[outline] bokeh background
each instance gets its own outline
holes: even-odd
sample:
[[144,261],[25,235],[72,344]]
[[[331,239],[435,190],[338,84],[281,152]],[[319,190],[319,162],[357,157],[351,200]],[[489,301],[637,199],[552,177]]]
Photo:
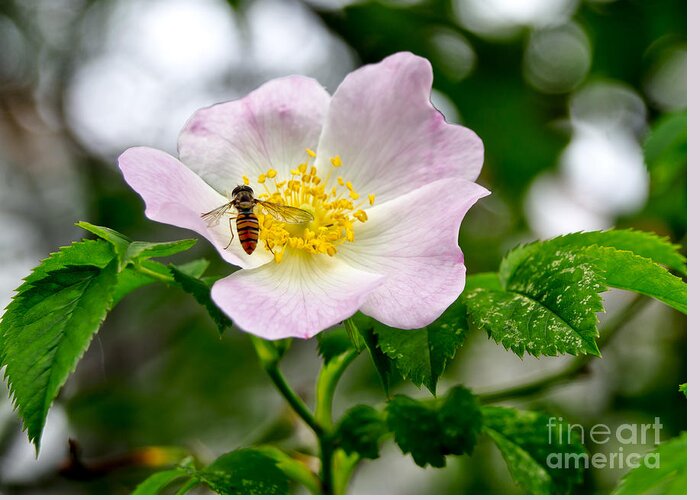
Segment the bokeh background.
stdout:
[[[643,141],[652,125],[686,106],[686,2],[682,0],[229,0],[1,0],[0,5],[0,307],[5,307],[21,280],[50,251],[86,235],[73,224],[80,219],[108,226],[137,239],[153,241],[191,237],[189,232],[146,220],[140,198],[126,187],[114,160],[126,147],[148,144],[174,153],[178,130],[197,108],[242,96],[270,78],[295,73],[315,77],[332,92],[347,72],[403,49],[430,58],[435,74],[433,101],[449,120],[469,126],[483,138],[487,156],[480,181],[494,193],[470,211],[463,224],[460,240],[470,272],[495,270],[502,255],[518,242],[579,230],[630,227],[653,231],[686,245],[686,169],[648,171],[643,158]],[[21,428],[3,386],[0,390],[0,493],[128,493],[150,470],[119,459],[144,446],[182,446],[206,461],[237,447],[257,442],[275,442],[286,448],[313,451],[313,438],[292,417],[258,367],[247,336],[231,329],[220,337],[204,310],[182,292],[153,284],[126,298],[111,314],[51,410],[38,461]],[[651,304],[615,338],[586,376],[532,398],[508,403],[548,411],[582,425],[662,422],[664,439],[686,428],[686,402],[676,389],[686,376],[685,318],[660,304]],[[473,457],[451,457],[445,469],[419,469],[392,444],[385,445],[381,459],[362,465],[350,493],[518,493],[497,450],[484,439]],[[562,367],[570,359],[521,359],[473,331],[438,387],[444,390],[459,382],[477,390],[504,387]],[[353,404],[380,402],[384,394],[365,354],[348,373],[338,392],[337,413]],[[311,401],[318,360],[314,341],[296,341],[282,365],[296,389]],[[589,469],[580,493],[608,493],[624,469]],[[79,445],[85,463],[108,464],[102,474],[65,475],[69,437]],[[203,240],[183,258],[210,257],[214,274],[231,272]],[[609,314],[631,299],[621,292],[604,294]],[[392,390],[414,394],[417,390],[397,379]],[[588,443],[591,452],[617,452],[617,442],[607,448]]]

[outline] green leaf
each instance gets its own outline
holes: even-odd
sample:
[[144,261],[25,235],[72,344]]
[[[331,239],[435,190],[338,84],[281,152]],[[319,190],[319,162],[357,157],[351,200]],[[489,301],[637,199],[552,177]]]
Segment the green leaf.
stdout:
[[126,264],[128,260],[126,255],[131,241],[128,237],[112,229],[106,227],[94,225],[84,221],[79,221],[76,225],[94,234],[113,245],[115,251],[119,259],[119,270],[121,270]]
[[509,284],[522,265],[535,256],[540,255],[540,259],[556,259],[559,252],[567,252],[575,256],[571,261],[573,265],[589,264],[595,266],[606,286],[638,292],[657,299],[682,312],[687,313],[687,285],[679,278],[674,276],[658,264],[662,264],[685,273],[685,259],[669,241],[652,234],[629,230],[611,230],[600,232],[575,233],[555,238],[551,240],[529,244],[515,249],[506,256],[501,264],[500,275],[502,284]]
[[354,347],[344,328],[334,328],[321,333],[316,336],[317,344],[317,350],[319,354],[324,360],[324,364],[328,364],[332,359],[350,350],[354,349]]
[[115,258],[116,254],[111,244],[103,240],[81,240],[83,241],[73,243],[69,246],[60,247],[58,251],[52,253],[35,268],[30,275],[24,278],[24,282],[17,288],[16,292],[21,292],[31,287],[32,283],[46,277],[50,272],[62,269],[68,266],[92,266],[100,268],[104,268]]
[[383,389],[388,398],[389,390],[391,371],[391,360],[383,353],[378,344],[378,337],[372,328],[361,328],[359,330],[376,371],[378,375]]
[[195,239],[190,239],[168,242],[147,242],[139,241],[133,242],[126,236],[112,229],[103,226],[99,226],[83,221],[79,221],[76,225],[96,235],[106,241],[112,244],[119,259],[119,268],[120,272],[129,262],[135,262],[154,257],[164,257],[185,251],[192,247],[198,241]]
[[498,284],[493,274],[477,275],[468,280],[464,298],[471,321],[479,328],[484,328],[492,338],[520,356],[527,352],[535,356],[565,354],[599,354],[596,342],[598,334],[596,313],[602,311],[602,301],[598,294],[610,287],[634,291],[657,299],[682,312],[687,310],[687,285],[661,265],[685,272],[685,259],[669,241],[653,234],[630,230],[611,230],[599,232],[575,233],[515,248],[501,262]]
[[444,373],[448,361],[454,357],[458,348],[463,344],[468,329],[464,305],[459,301],[455,301],[440,318],[427,327],[417,330],[402,330],[394,328],[375,322],[374,329],[378,336],[379,347],[395,364],[399,372],[405,379],[410,379],[419,389],[423,384],[435,395],[438,378]]
[[543,242],[537,242],[518,247],[511,251],[501,263],[500,276],[505,283],[513,271],[527,256],[539,251],[544,247],[548,250],[557,249],[578,249],[589,246],[594,245],[628,251],[680,272],[686,273],[685,256],[679,253],[679,246],[670,242],[667,237],[662,237],[655,234],[631,229],[624,229],[620,230],[611,230],[573,233],[565,235]]
[[131,243],[128,247],[126,253],[126,259],[130,261],[147,258],[158,257],[164,257],[180,253],[189,249],[196,244],[197,239],[187,239],[169,242],[161,242],[157,243],[137,241]]
[[607,286],[615,288],[633,291],[656,299],[683,313],[687,313],[687,287],[686,283],[649,259],[636,255],[629,251],[618,250],[608,247],[601,247],[593,245],[580,250],[578,257],[581,261],[593,263],[600,270]]
[[[605,290],[600,271],[589,264],[580,262],[575,254],[559,250],[551,252],[533,252],[522,259],[505,281],[505,290],[478,288],[466,291],[464,298],[470,319],[477,328],[484,328],[493,339],[520,356],[526,351],[535,356],[543,355],[599,353],[595,340],[598,334],[596,313],[602,310],[602,302],[599,293]],[[493,280],[488,280],[483,284],[495,287]]]
[[145,260],[138,263],[138,267],[134,267],[131,263],[119,272],[117,284],[114,294],[114,306],[127,295],[137,289],[147,285],[159,282],[167,282],[173,279],[168,267],[160,262]]
[[478,273],[476,274],[467,275],[465,290],[471,290],[483,288],[494,290],[502,290],[500,279],[498,273]]
[[343,321],[344,326],[349,339],[353,346],[357,352],[361,352],[364,348],[364,342],[358,325],[353,317],[350,317]]
[[444,467],[446,463],[445,454],[459,455],[472,452],[482,425],[481,413],[475,397],[465,388],[457,386],[450,390],[444,399],[423,402],[401,395],[395,397],[387,404],[387,426],[394,435],[397,444],[404,453],[410,453],[416,464],[422,467],[429,465],[436,467]]
[[[112,255],[112,261],[103,268],[91,265],[65,265],[70,261],[89,261],[96,256],[103,256],[101,250],[88,256],[84,251],[98,249],[100,245],[78,243],[59,256],[55,254],[45,261],[26,279],[6,311],[0,324],[0,336],[2,340],[3,362],[6,366],[5,375],[15,404],[27,430],[29,439],[38,447],[48,411],[61,388],[88,346],[92,337],[104,319],[112,303],[114,290],[117,282],[117,260]],[[63,267],[56,268],[58,261]]]
[[289,493],[289,482],[286,476],[277,465],[277,461],[265,453],[254,449],[239,449],[221,456],[203,470],[196,472],[196,477],[207,485],[216,493],[229,495],[238,494],[245,494],[249,495],[260,494],[276,495]]
[[210,286],[200,279],[187,274],[174,265],[170,265],[169,269],[176,283],[186,292],[191,294],[195,300],[206,308],[210,316],[214,321],[221,334],[227,328],[232,326],[232,322],[211,299]]
[[[138,268],[129,265],[119,273],[118,280],[114,295],[114,306],[124,297],[137,289],[147,285],[159,282],[164,282],[173,279],[169,267],[157,261],[142,260],[138,265]],[[209,261],[205,259],[198,259],[187,263],[175,266],[182,272],[195,278],[200,278],[209,265]],[[160,275],[160,279],[154,275]]]
[[469,390],[461,386],[454,386],[447,394],[438,413],[441,428],[443,449],[450,454],[459,455],[465,453],[471,454],[476,444],[478,436],[482,428],[482,414],[476,398]]
[[680,436],[663,443],[653,451],[643,457],[639,462],[639,467],[631,469],[623,478],[613,493],[627,495],[655,495],[666,494],[683,495],[687,494],[687,436],[684,432]]
[[440,427],[435,410],[425,403],[413,399],[403,395],[398,395],[391,399],[387,407],[387,426],[394,434],[396,442],[404,454],[410,453],[416,464],[422,467],[429,465],[436,467],[444,467],[446,462],[439,443]]
[[[68,246],[60,247],[58,251],[52,253],[35,268],[30,275],[24,278],[23,282],[16,290],[17,296],[31,287],[33,282],[43,279],[52,271],[59,270],[71,265],[87,265],[102,268],[108,265],[115,258],[115,253],[111,244],[102,240],[83,240],[79,242],[74,242]],[[3,360],[2,337],[2,325],[0,321],[0,366],[4,366]],[[5,315],[9,315],[14,306],[12,302],[7,306]]]
[[687,383],[685,383],[679,385],[679,392],[682,392],[687,398]]
[[[571,493],[574,487],[582,482],[584,471],[583,462],[586,451],[582,444],[577,427],[570,426],[561,419],[538,413],[502,407],[482,407],[483,423],[487,435],[492,438],[502,453],[513,479],[529,494],[564,494]],[[575,462],[571,457],[580,457],[580,462]],[[575,463],[582,464],[575,468]]]
[[157,282],[155,278],[141,273],[131,267],[127,267],[121,271],[118,275],[117,283],[114,292],[114,306],[118,303],[127,295],[139,288]]
[[358,405],[347,411],[338,424],[336,435],[340,447],[348,454],[356,453],[362,458],[375,459],[379,457],[379,444],[381,440],[388,432],[382,414],[370,406],[364,405]]
[[172,483],[180,479],[189,477],[189,472],[182,469],[174,469],[157,472],[153,474],[140,483],[132,493],[132,495],[153,495],[157,494]]
[[321,487],[319,479],[308,467],[301,462],[291,457],[279,449],[273,446],[257,446],[255,450],[269,457],[275,461],[277,468],[283,472],[288,478],[305,486],[312,494],[319,494]]
[[201,258],[182,264],[176,265],[177,268],[184,273],[196,278],[201,278],[204,273],[208,268],[210,264],[209,259]]

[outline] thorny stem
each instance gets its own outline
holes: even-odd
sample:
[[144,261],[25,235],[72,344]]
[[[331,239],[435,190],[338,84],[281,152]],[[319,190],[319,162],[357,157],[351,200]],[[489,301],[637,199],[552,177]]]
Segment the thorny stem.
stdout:
[[[583,373],[590,362],[598,356],[587,355],[577,357],[566,367],[559,372],[544,376],[539,379],[516,386],[496,391],[484,393],[478,396],[482,403],[491,403],[530,396],[540,393],[552,387],[565,382]],[[649,297],[638,295],[615,316],[607,322],[600,332],[600,338],[598,345],[602,350],[627,321],[638,313],[649,301]]]

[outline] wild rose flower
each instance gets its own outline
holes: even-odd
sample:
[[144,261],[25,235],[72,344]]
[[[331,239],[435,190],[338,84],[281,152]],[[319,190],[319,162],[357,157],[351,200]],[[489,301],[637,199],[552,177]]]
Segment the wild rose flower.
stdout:
[[[466,272],[463,255],[457,243],[460,224],[467,210],[489,191],[475,183],[483,162],[483,143],[469,128],[448,124],[430,102],[432,70],[428,61],[409,53],[397,53],[376,64],[365,66],[349,74],[331,97],[317,81],[298,75],[272,80],[240,100],[219,104],[197,111],[182,130],[178,142],[179,160],[159,150],[144,147],[130,148],[117,160],[127,182],[144,199],[149,219],[190,229],[209,239],[226,261],[243,268],[213,285],[212,298],[243,330],[268,339],[291,337],[309,338],[359,311],[391,326],[406,329],[420,328],[436,320],[463,290]],[[255,209],[260,223],[259,243],[252,255],[247,255],[229,227],[229,217],[236,217],[235,209],[210,228],[200,215],[229,202],[233,188],[240,184],[250,185],[259,199],[301,208],[313,214],[312,222],[291,224],[277,220],[258,205]]]

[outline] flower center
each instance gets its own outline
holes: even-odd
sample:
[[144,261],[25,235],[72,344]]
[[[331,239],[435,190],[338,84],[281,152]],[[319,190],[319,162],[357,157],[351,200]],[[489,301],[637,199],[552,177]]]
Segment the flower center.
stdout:
[[[260,231],[259,240],[274,256],[276,262],[280,263],[286,251],[299,251],[311,254],[325,254],[334,257],[340,245],[354,240],[353,226],[355,222],[363,223],[367,221],[367,214],[362,208],[366,203],[355,190],[353,184],[339,176],[333,184],[329,185],[330,171],[342,168],[342,159],[336,156],[328,160],[332,167],[325,179],[320,178],[315,164],[316,153],[307,149],[308,160],[290,171],[290,179],[280,179],[276,170],[270,169],[264,174],[258,175],[259,193],[258,198],[262,201],[304,209],[314,215],[313,221],[302,224],[295,224],[282,221],[272,213],[265,210],[264,206],[256,205],[256,213],[259,219]],[[370,205],[374,205],[375,195],[369,194],[366,200]],[[242,181],[250,186],[250,179],[244,176]]]

